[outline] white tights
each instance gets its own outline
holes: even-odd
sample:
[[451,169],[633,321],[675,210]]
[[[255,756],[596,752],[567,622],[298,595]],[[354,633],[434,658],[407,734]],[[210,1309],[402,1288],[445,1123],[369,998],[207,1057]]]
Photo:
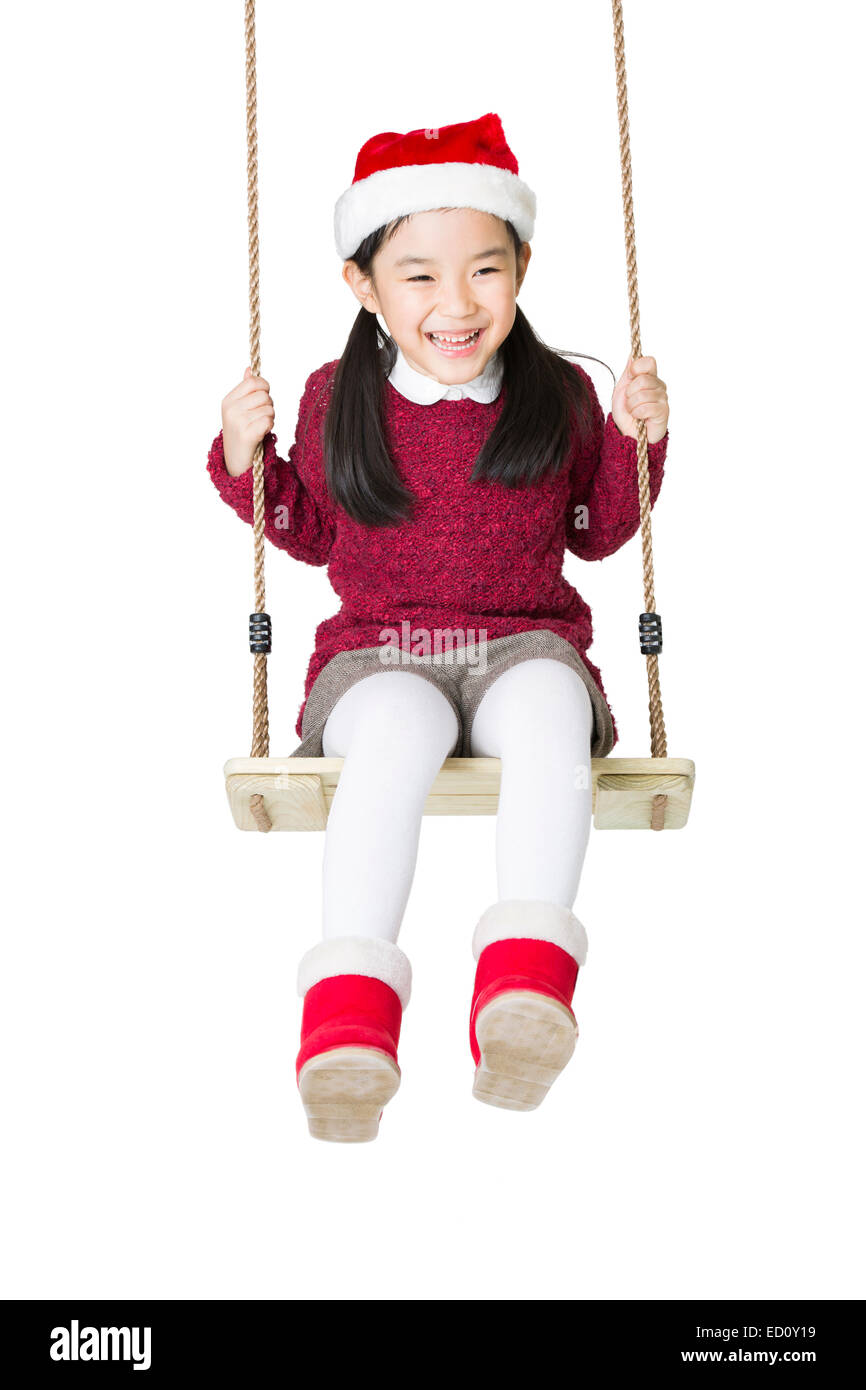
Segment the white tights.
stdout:
[[[457,718],[448,700],[431,682],[411,671],[383,671],[356,681],[337,701],[323,729],[323,755],[345,758],[340,780],[329,812],[323,860],[323,937],[372,936],[396,942],[414,875],[424,804],[431,785],[458,734]],[[478,705],[471,731],[471,755],[503,760],[496,833],[496,867],[499,899],[540,899],[573,907],[591,826],[590,752],[593,723],[592,705],[585,684],[571,667],[551,658],[530,658],[508,668],[491,683]]]

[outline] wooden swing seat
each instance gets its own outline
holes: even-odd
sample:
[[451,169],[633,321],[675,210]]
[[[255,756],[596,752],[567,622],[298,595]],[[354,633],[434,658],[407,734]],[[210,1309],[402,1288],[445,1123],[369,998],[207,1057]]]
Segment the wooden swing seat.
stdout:
[[[324,830],[343,764],[343,758],[241,757],[228,760],[224,767],[226,790],[235,824],[240,830],[258,830],[250,808],[250,797],[261,794],[273,830],[292,831]],[[695,762],[684,758],[607,758],[592,759],[593,814],[595,829],[679,829],[687,823],[695,775]],[[446,758],[434,781],[425,804],[424,815],[496,815],[498,803],[501,768],[500,758]],[[668,799],[663,804],[653,800],[661,795]]]

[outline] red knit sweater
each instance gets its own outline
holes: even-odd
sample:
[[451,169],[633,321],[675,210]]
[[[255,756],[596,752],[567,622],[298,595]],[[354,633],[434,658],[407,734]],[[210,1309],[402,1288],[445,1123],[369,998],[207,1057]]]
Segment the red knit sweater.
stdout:
[[[322,429],[337,360],[314,370],[305,383],[294,441],[287,462],[276,455],[276,434],[264,438],[265,535],[276,547],[309,564],[328,565],[328,577],[343,607],[318,625],[296,726],[301,738],[303,711],[315,678],[328,660],[344,649],[383,645],[383,628],[441,630],[461,628],[469,642],[499,637],[536,628],[552,629],[575,647],[606,697],[599,672],[585,654],[592,641],[591,610],[562,574],[565,548],[585,560],[599,560],[619,549],[640,528],[635,439],[622,435],[611,415],[604,416],[589,375],[573,362],[591,390],[594,429],[583,449],[575,441],[566,466],[532,486],[512,490],[493,480],[469,481],[476,456],[502,410],[506,388],[489,404],[465,398],[418,405],[386,382],[385,426],[388,449],[401,478],[416,495],[416,517],[396,527],[376,528],[357,523],[331,501],[325,484]],[[252,468],[235,478],[225,470],[221,430],[209,450],[207,469],[221,496],[246,523],[253,524]],[[649,447],[650,494],[653,505],[660,490],[669,434]],[[575,526],[575,507],[585,505],[586,526]]]

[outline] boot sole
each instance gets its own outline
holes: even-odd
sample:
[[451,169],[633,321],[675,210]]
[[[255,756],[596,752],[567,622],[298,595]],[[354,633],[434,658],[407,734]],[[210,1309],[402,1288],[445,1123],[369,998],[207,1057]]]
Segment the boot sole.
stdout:
[[555,999],[535,992],[514,990],[496,996],[480,1011],[474,1028],[482,1057],[475,1073],[473,1092],[475,1098],[487,1104],[512,1110],[526,1111],[536,1109],[573,1054],[578,1031],[576,1023],[567,1009]]
[[314,1138],[334,1142],[366,1142],[376,1138],[383,1106],[395,1095],[400,1083],[400,1070],[388,1054],[372,1048],[344,1046],[316,1055],[305,1062],[298,1079],[298,1086],[308,1121],[309,1132]]

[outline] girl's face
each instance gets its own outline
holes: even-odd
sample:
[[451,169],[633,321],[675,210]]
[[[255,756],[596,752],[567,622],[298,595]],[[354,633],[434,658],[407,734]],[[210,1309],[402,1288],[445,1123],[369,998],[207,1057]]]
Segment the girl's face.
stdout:
[[[479,375],[512,328],[516,313],[516,300],[531,253],[529,243],[523,243],[517,259],[506,224],[496,216],[469,208],[418,212],[402,223],[391,238],[386,237],[373,260],[370,275],[363,276],[353,260],[344,262],[343,275],[362,304],[372,313],[381,313],[391,335],[411,365],[421,373],[444,383],[459,384]],[[448,343],[436,335],[465,340]]]

